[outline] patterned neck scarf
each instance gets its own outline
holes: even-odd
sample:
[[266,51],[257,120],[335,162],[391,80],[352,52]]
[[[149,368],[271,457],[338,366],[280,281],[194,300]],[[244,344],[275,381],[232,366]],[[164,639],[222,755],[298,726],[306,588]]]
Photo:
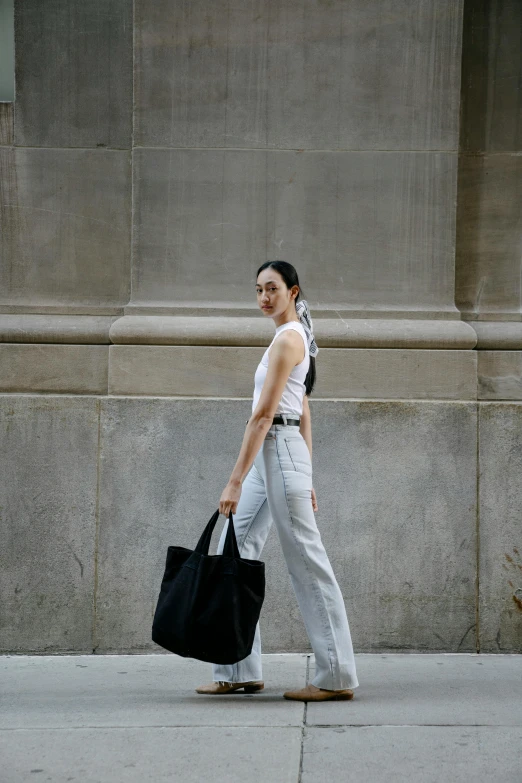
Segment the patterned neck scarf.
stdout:
[[314,337],[312,320],[307,300],[304,299],[296,302],[296,312],[304,328],[307,338],[310,356],[315,357],[319,351]]

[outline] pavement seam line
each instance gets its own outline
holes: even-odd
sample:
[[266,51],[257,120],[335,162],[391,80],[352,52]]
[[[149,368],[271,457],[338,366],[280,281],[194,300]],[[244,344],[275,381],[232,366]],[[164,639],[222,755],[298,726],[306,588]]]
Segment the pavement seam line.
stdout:
[[[249,725],[239,724],[192,724],[182,725],[154,724],[132,725],[125,726],[119,725],[108,725],[99,724],[95,725],[46,727],[41,726],[29,727],[6,727],[0,728],[0,732],[33,732],[97,730],[103,731],[108,730],[120,730],[124,731],[140,729],[215,729],[219,730],[226,729],[274,729],[278,731],[282,729],[293,730],[300,727],[295,725],[279,725],[253,724]],[[448,724],[438,723],[424,723],[408,724],[345,723],[341,724],[307,724],[307,728],[317,729],[356,728],[462,728],[483,728],[487,729],[506,728],[520,729],[520,724],[512,723],[508,724],[494,723],[483,724],[455,723]]]
[[47,726],[21,727],[0,727],[0,734],[5,731],[16,732],[32,732],[97,730],[101,731],[110,730],[121,730],[123,731],[143,729],[214,729],[218,730],[227,729],[255,729],[294,730],[300,728],[298,725],[256,724],[245,725],[244,723],[230,724],[199,724],[195,723],[182,725],[178,724],[154,724],[108,725],[100,724],[76,726],[61,726],[51,727]]
[[[308,702],[305,701],[303,708],[303,716],[301,728],[301,739],[299,765],[297,783],[301,783],[302,779],[304,750],[305,728],[306,727]],[[310,655],[307,655],[306,662],[305,686],[309,684],[309,679]]]

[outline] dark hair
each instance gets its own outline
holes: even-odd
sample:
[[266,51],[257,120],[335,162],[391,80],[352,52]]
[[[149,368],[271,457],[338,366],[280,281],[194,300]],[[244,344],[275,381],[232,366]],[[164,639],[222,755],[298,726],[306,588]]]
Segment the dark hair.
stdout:
[[[302,292],[296,269],[293,265],[285,261],[279,260],[274,261],[268,261],[262,264],[257,271],[256,276],[256,281],[261,271],[267,268],[274,268],[282,277],[288,289],[296,285],[299,286],[299,291],[297,296],[293,302],[299,301]],[[315,357],[309,355],[310,362],[308,371],[304,382],[306,395],[309,396],[314,388],[316,377]]]

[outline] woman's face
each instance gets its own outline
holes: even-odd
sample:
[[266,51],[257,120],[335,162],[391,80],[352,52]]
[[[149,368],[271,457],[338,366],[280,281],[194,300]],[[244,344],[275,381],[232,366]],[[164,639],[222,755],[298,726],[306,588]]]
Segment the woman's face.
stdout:
[[257,279],[256,288],[258,305],[263,313],[271,317],[283,315],[288,311],[293,299],[297,296],[298,290],[298,285],[288,289],[281,275],[273,267],[268,267],[260,272]]

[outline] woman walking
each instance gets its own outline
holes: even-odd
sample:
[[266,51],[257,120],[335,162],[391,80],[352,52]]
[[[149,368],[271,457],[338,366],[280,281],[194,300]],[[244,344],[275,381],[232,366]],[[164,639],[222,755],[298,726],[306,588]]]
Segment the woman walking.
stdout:
[[[358,683],[350,631],[343,598],[317,528],[314,513],[318,507],[312,483],[312,462],[311,421],[308,398],[315,381],[315,357],[318,351],[314,338],[310,313],[306,300],[299,300],[300,288],[296,269],[285,261],[268,261],[259,268],[256,278],[257,305],[276,323],[275,335],[257,367],[251,417],[248,421],[238,459],[220,499],[219,511],[227,517],[232,510],[240,557],[259,559],[271,525],[275,521],[282,549],[315,659],[315,678],[303,689],[284,692],[284,698],[304,701],[322,701],[332,699],[351,699]],[[213,683],[196,688],[197,693],[224,694],[240,689],[250,693],[263,689],[260,628],[258,622],[251,654],[237,663],[226,665],[213,664]],[[222,554],[227,526],[225,523],[216,552]]]

